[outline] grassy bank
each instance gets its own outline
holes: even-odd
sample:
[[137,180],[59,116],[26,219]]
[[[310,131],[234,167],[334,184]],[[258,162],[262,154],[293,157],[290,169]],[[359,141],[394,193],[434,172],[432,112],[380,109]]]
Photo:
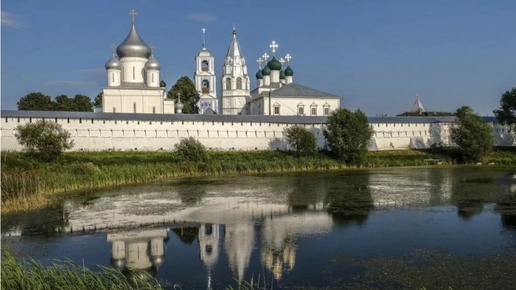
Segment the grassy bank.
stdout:
[[[114,186],[142,183],[162,180],[170,177],[221,174],[279,172],[313,170],[345,169],[346,167],[334,159],[322,153],[314,157],[297,158],[287,152],[273,151],[255,151],[251,152],[209,152],[207,162],[183,162],[173,152],[73,152],[64,154],[55,162],[45,163],[21,153],[9,152],[2,152],[1,184],[2,198],[2,214],[44,207],[52,203],[59,193],[77,190],[90,190]],[[369,152],[364,163],[364,167],[413,166],[429,165],[431,161],[437,159],[451,162],[449,157],[426,151],[406,150],[402,151],[383,151]],[[516,165],[516,152],[499,150],[493,153],[485,160],[489,163]]]
[[68,289],[72,290],[106,289],[138,289],[147,290],[162,289],[159,283],[152,277],[145,275],[130,275],[129,279],[124,276],[121,272],[109,267],[99,267],[99,271],[94,271],[85,267],[77,265],[71,262],[54,263],[50,266],[44,266],[37,262],[31,259],[20,262],[16,260],[12,253],[4,248],[2,249],[1,270],[1,289],[8,289],[30,290],[39,289]]

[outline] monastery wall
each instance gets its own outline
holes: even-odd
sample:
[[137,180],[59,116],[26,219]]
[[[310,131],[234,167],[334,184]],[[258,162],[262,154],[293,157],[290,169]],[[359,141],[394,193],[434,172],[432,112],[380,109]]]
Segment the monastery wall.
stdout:
[[[214,150],[265,150],[288,149],[283,134],[284,129],[294,125],[299,125],[309,129],[316,135],[319,147],[324,147],[326,143],[322,132],[325,127],[326,117],[270,116],[176,115],[148,114],[122,114],[67,112],[1,111],[1,150],[21,151],[22,149],[15,138],[16,126],[43,120],[59,123],[64,129],[70,132],[75,145],[72,151],[131,150],[145,151],[170,150],[183,138],[194,137],[208,148]],[[450,144],[450,129],[453,124],[453,117],[370,117],[369,120],[375,132],[370,144],[370,150],[385,150],[419,148],[428,148],[435,143]],[[496,144],[500,146],[514,146],[513,136],[506,128],[495,123],[496,119],[486,116],[485,121],[492,125],[496,138]]]

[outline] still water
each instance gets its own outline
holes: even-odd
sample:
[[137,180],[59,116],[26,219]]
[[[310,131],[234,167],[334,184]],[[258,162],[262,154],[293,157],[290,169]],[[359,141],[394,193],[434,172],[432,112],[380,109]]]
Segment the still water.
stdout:
[[404,168],[265,175],[240,175],[174,179],[167,182],[79,194],[66,195],[61,205],[53,208],[20,215],[7,216],[2,218],[2,244],[7,246],[19,257],[30,256],[45,264],[68,259],[85,266],[110,265],[123,271],[128,267],[151,273],[170,289],[177,285],[184,289],[221,289],[247,282],[259,283],[268,289],[308,287],[375,289],[380,288],[473,288],[516,288],[516,170],[511,168],[459,167],[433,167],[429,168]]

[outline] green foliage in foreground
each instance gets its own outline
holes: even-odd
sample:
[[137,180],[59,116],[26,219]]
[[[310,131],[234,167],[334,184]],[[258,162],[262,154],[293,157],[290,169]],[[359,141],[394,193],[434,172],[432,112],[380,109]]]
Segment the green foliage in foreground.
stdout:
[[42,289],[65,289],[69,290],[112,289],[141,289],[143,290],[162,289],[159,283],[153,278],[147,275],[129,275],[133,278],[128,279],[120,272],[112,268],[99,266],[99,271],[94,271],[82,266],[79,266],[71,262],[67,262],[55,263],[50,266],[44,266],[37,262],[31,259],[22,262],[18,262],[10,251],[3,248],[1,262],[1,289],[35,290]]
[[62,154],[62,152],[73,147],[73,141],[70,140],[70,133],[62,128],[60,124],[42,120],[40,120],[34,123],[29,123],[25,125],[18,125],[16,128],[17,132],[15,136],[18,141],[28,153],[44,161],[50,161],[54,160]]
[[207,160],[206,147],[199,141],[193,137],[191,137],[184,139],[180,140],[180,142],[175,145],[176,155],[183,161],[188,161],[199,162]]
[[[175,152],[119,152],[105,151],[103,152],[66,152],[54,162],[43,162],[22,152],[2,152],[1,173],[2,214],[47,206],[29,199],[35,197],[46,196],[42,200],[52,197],[59,193],[78,190],[91,190],[113,186],[153,182],[177,176],[185,176],[244,173],[265,173],[295,171],[345,169],[349,168],[323,152],[318,153],[311,157],[296,157],[291,152],[273,151],[241,151],[225,152],[207,151],[205,161],[185,161]],[[400,150],[396,151],[367,151],[361,167],[421,166],[433,164],[437,160],[453,164],[453,150],[436,153],[422,150]],[[499,148],[484,158],[484,162],[508,165],[516,165],[516,150],[509,148],[505,149]]]
[[285,129],[284,131],[286,140],[289,145],[294,153],[298,156],[312,156],[316,154],[317,150],[316,138],[313,132],[303,127],[297,126],[293,126]]
[[493,150],[495,142],[492,129],[488,124],[483,122],[482,118],[476,114],[474,112],[469,106],[464,106],[456,110],[456,113],[458,124],[451,128],[451,138],[453,142],[459,146],[462,159],[465,163],[481,161],[486,154]]
[[369,123],[366,115],[359,110],[353,112],[344,108],[339,108],[331,113],[327,120],[327,128],[323,132],[328,144],[330,151],[340,160],[350,165],[361,165],[367,152],[367,146],[373,135],[374,131]]

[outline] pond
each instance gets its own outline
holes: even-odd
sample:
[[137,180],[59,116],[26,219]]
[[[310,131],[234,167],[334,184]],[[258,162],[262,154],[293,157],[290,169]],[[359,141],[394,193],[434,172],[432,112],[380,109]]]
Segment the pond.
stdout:
[[78,194],[65,195],[62,204],[54,208],[2,217],[2,242],[18,257],[30,256],[45,264],[67,259],[92,268],[96,265],[110,265],[128,273],[128,267],[153,274],[168,290],[178,286],[182,289],[224,289],[229,286],[237,287],[239,283],[259,283],[269,289],[313,288],[394,289],[404,288],[449,289],[473,288],[484,289],[512,288],[516,282],[516,169],[491,167],[424,167],[260,175],[238,175],[173,179],[165,182]]

